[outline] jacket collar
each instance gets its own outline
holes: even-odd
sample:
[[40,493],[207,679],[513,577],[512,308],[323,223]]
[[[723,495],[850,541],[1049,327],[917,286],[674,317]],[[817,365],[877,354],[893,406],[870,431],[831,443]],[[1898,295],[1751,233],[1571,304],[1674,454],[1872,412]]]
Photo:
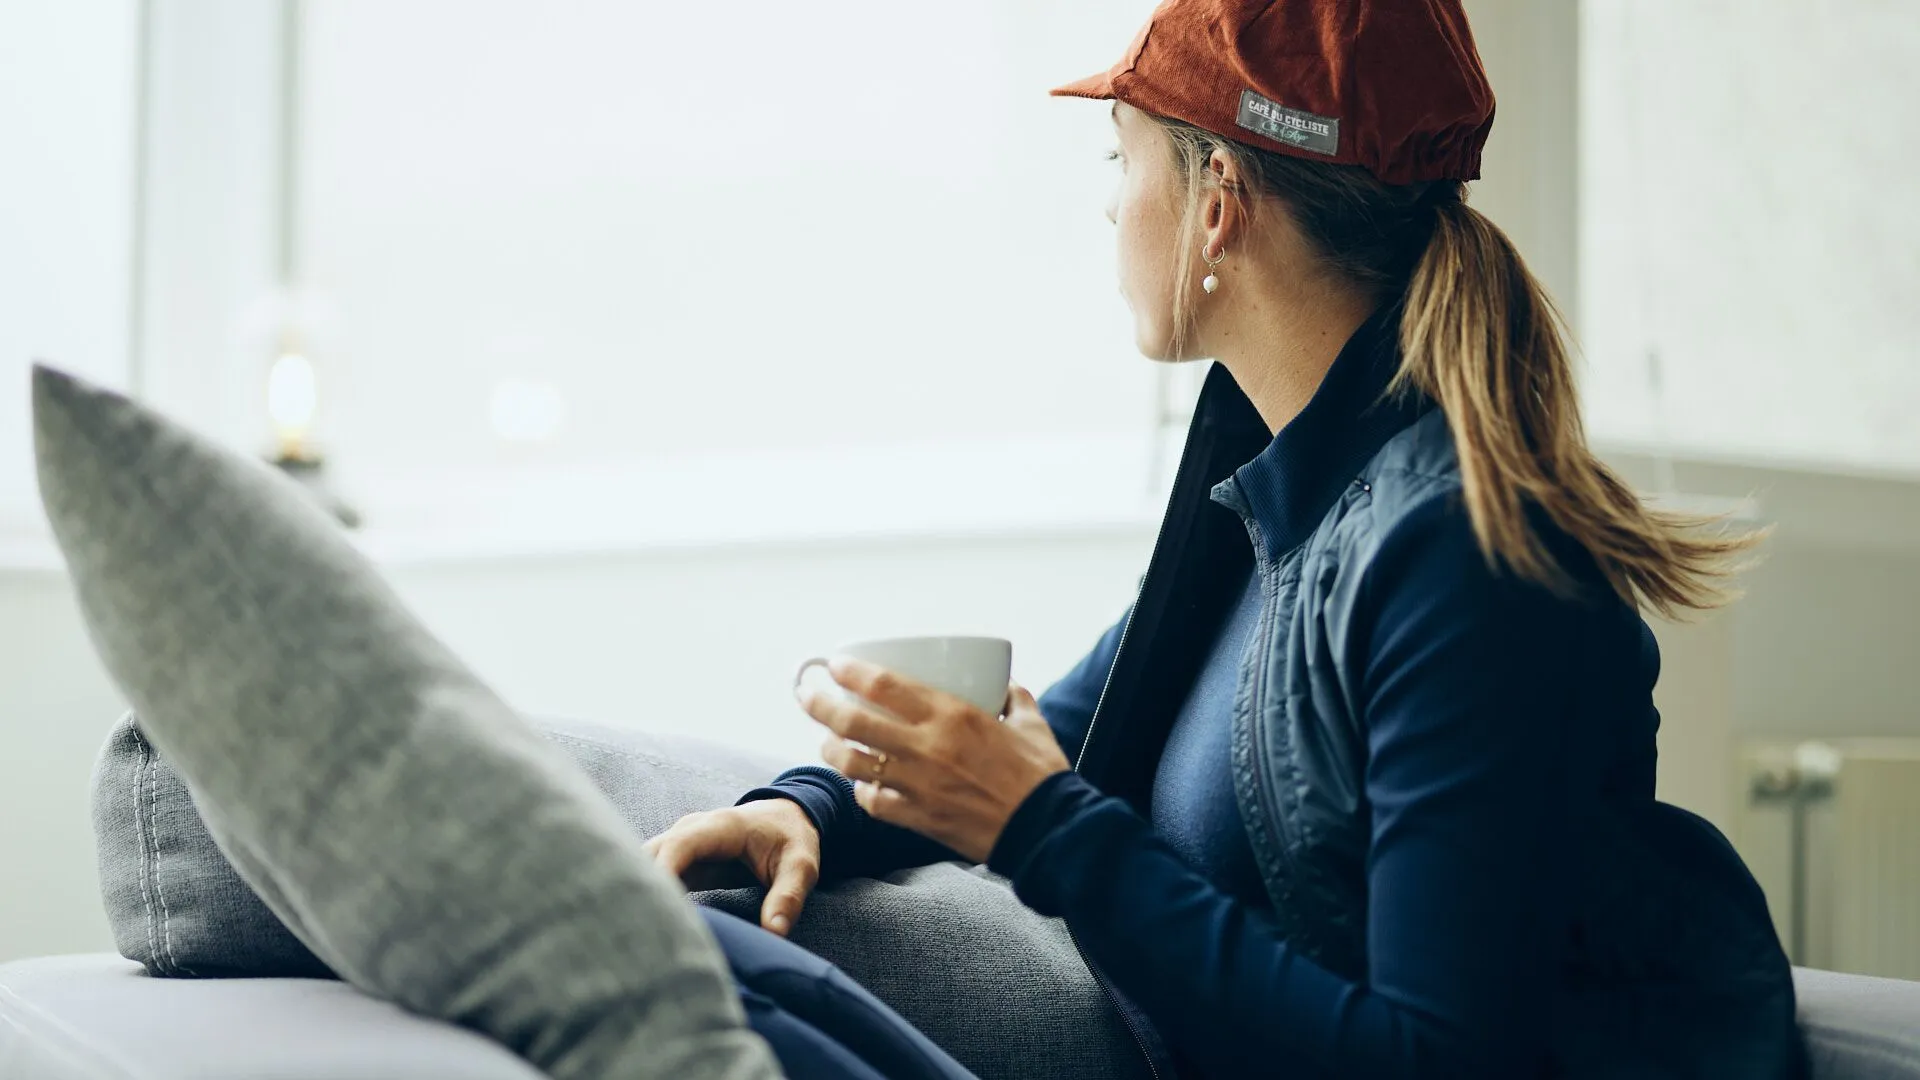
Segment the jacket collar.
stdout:
[[[1306,539],[1342,493],[1386,443],[1432,407],[1432,402],[1417,392],[1387,393],[1400,362],[1398,335],[1401,310],[1397,303],[1378,310],[1354,332],[1304,409],[1277,434],[1269,437],[1249,399],[1220,364],[1210,373],[1197,408],[1216,418],[1215,428],[1238,445],[1251,447],[1253,439],[1266,439],[1265,447],[1212,489],[1212,500],[1236,511],[1248,523],[1265,562],[1273,562]],[[1248,429],[1249,416],[1258,430]]]

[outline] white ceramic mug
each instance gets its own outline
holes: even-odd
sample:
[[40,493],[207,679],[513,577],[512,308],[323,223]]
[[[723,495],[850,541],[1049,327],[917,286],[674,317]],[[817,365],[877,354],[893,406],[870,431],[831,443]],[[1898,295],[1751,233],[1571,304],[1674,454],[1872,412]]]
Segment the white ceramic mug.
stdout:
[[[1004,713],[1011,673],[1011,643],[1005,639],[973,636],[919,636],[870,640],[841,646],[836,653],[869,662],[967,701],[995,717]],[[794,677],[796,689],[811,668],[826,666],[826,657],[813,657],[801,664]]]

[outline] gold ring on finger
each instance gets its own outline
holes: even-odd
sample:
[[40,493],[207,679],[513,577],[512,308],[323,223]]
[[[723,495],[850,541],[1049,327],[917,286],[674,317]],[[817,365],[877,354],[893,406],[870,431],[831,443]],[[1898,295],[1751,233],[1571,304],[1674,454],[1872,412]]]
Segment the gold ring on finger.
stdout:
[[889,759],[888,755],[883,751],[872,751],[873,766],[871,770],[873,778],[877,781],[883,776]]

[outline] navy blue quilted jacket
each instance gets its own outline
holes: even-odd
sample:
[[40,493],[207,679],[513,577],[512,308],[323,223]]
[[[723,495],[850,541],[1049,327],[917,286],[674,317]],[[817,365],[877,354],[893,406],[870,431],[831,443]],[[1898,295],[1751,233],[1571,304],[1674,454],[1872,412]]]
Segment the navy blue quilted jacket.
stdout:
[[[1645,621],[1610,592],[1581,548],[1547,529],[1549,547],[1583,584],[1581,596],[1558,596],[1490,568],[1474,542],[1446,418],[1425,399],[1384,394],[1397,363],[1397,312],[1386,309],[1357,331],[1304,412],[1274,437],[1224,369],[1215,367],[1203,390],[1153,557],[1129,613],[1040,704],[1076,769],[1049,779],[1019,808],[988,860],[1035,910],[1062,917],[1128,1018],[1158,1076],[1797,1078],[1804,1070],[1789,969],[1759,888],[1725,839],[1705,820],[1654,799],[1657,650]],[[1264,597],[1232,716],[1234,795],[1266,889],[1266,904],[1228,896],[1192,870],[1153,830],[1146,811],[1161,745],[1221,621],[1241,594],[1251,565]],[[802,767],[750,797],[780,794],[799,800],[822,829],[828,876],[865,875],[956,856],[933,843],[865,818],[836,773]]]

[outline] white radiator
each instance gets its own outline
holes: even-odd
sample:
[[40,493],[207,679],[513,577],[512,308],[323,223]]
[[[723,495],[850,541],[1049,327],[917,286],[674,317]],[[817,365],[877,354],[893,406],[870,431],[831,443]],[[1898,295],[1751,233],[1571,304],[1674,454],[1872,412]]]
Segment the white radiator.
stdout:
[[1920,739],[1853,739],[1785,746],[1777,744],[1751,746],[1744,755],[1751,795],[1736,824],[1736,843],[1766,890],[1783,939],[1796,964],[1839,971],[1920,980]]

